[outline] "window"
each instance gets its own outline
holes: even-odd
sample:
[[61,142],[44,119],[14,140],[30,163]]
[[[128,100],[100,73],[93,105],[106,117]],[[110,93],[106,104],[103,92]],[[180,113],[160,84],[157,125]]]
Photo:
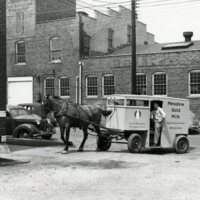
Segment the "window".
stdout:
[[98,88],[97,77],[95,76],[89,76],[88,78],[87,76],[86,83],[86,89],[87,87],[86,95],[89,96],[97,96],[98,94]]
[[54,89],[55,91],[54,84],[54,78],[46,78],[44,83],[45,89],[44,87],[45,91],[45,95],[48,96],[46,95],[54,96]]
[[200,71],[193,71],[191,72],[190,73],[189,79],[190,85],[190,95],[200,95]]
[[114,94],[115,92],[115,85],[114,76],[112,75],[105,75],[103,78],[103,96],[108,95]]
[[167,75],[164,73],[157,73],[153,75],[153,94],[156,95],[167,95]]
[[60,41],[60,37],[55,37],[51,39],[50,42],[50,58],[51,62],[58,63],[56,62],[61,62],[61,52]]
[[145,107],[149,107],[149,101],[141,100],[139,100],[127,99],[127,106],[136,106],[140,107],[138,106]]
[[63,77],[62,76],[59,80],[59,88],[60,94],[59,92],[60,96],[65,97],[70,96],[70,89],[69,82],[69,78]]
[[112,51],[113,49],[113,44],[114,34],[114,30],[110,29],[108,29],[108,52]]
[[16,64],[21,63],[25,63],[26,62],[25,55],[25,42],[23,41],[19,41],[17,42],[16,43]]
[[128,25],[127,28],[127,43],[130,44],[132,43],[132,26]]
[[137,91],[136,91],[138,95],[146,95],[147,93],[147,79],[146,74],[137,74],[136,87]]
[[90,38],[91,40],[90,36],[86,35],[84,37],[84,50],[83,48],[84,53],[83,51],[84,56],[89,56],[90,54]]

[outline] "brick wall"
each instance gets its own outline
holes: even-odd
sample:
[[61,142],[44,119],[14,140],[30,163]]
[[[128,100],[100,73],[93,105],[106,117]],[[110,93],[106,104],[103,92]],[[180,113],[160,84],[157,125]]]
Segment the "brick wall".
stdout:
[[72,0],[68,1],[64,0],[36,0],[36,22],[39,23],[46,22],[52,20],[61,19],[71,17],[75,17],[76,13],[76,0]]
[[[200,117],[200,97],[192,98],[189,94],[189,90],[188,75],[191,70],[195,70],[199,69],[200,55],[200,51],[188,51],[186,52],[175,52],[167,53],[147,54],[143,54],[137,55],[137,71],[147,74],[147,94],[152,96],[152,77],[155,72],[166,72],[168,77],[168,96],[180,98],[189,98],[190,100],[191,110],[195,113]],[[116,93],[126,94],[131,93],[131,59],[130,55],[114,56],[96,57],[85,59],[83,59],[84,64],[84,68],[83,72],[84,74],[83,78],[84,92],[84,104],[93,103],[97,101],[101,102],[105,102],[105,98],[102,97],[102,76],[105,74],[113,74],[115,77]],[[86,95],[85,84],[87,75],[96,75],[98,78],[98,98],[87,98]]]
[[[6,101],[7,97],[6,90],[6,0],[0,0],[0,112],[6,110]],[[5,133],[5,117],[0,117],[0,135],[4,135]]]
[[[43,96],[44,88],[44,81],[45,77],[55,77],[55,95],[58,95],[58,85],[59,77],[65,76],[70,78],[70,95],[73,100],[75,100],[76,82],[76,76],[78,76],[79,46],[79,21],[78,17],[74,17],[70,18],[57,20],[46,23],[36,24],[36,32],[34,37],[28,38],[20,38],[25,40],[26,48],[26,65],[15,65],[15,42],[19,39],[8,40],[7,48],[8,52],[7,61],[7,71],[9,77],[17,77],[32,76],[34,80],[33,87],[34,91],[34,101],[37,101],[39,94]],[[50,63],[50,39],[58,35],[61,39],[62,61],[61,63]],[[52,74],[54,70],[55,74]]]

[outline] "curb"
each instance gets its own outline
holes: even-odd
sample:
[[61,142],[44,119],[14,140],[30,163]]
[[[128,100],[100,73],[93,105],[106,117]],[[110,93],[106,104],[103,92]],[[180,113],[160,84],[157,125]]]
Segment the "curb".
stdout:
[[37,147],[41,147],[58,146],[63,146],[64,144],[62,142],[53,140],[48,140],[32,139],[26,139],[16,138],[8,137],[7,135],[7,141],[6,143],[10,145],[28,146]]

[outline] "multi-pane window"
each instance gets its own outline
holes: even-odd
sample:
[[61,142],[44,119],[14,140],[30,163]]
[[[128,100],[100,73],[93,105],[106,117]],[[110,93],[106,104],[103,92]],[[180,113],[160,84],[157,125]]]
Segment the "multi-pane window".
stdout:
[[51,62],[61,62],[61,48],[60,41],[60,37],[55,37],[51,39],[50,42],[50,58]]
[[88,76],[86,79],[86,90],[87,88],[86,95],[89,96],[97,96],[98,94],[98,88],[97,77],[95,76]]
[[132,40],[132,26],[128,25],[127,28],[127,43],[130,44],[131,44]]
[[19,63],[25,63],[26,62],[25,55],[25,42],[23,41],[20,41],[16,42],[16,61],[17,65]]
[[193,71],[191,72],[190,73],[190,95],[200,95],[200,71]]
[[164,73],[157,73],[153,75],[153,94],[156,95],[167,95],[167,75]]
[[114,34],[114,30],[112,29],[108,29],[108,51],[112,51],[113,50],[113,46]]
[[146,95],[147,93],[147,81],[146,74],[137,74],[136,87],[138,96],[139,95]]
[[103,78],[103,95],[111,95],[115,93],[115,83],[114,76],[112,75],[105,75]]
[[55,91],[54,78],[46,78],[44,82],[45,95],[48,96],[46,95],[54,96],[55,92],[54,94]]
[[70,89],[69,82],[69,78],[63,77],[62,76],[59,80],[59,84],[60,96],[64,97],[69,96],[70,96]]

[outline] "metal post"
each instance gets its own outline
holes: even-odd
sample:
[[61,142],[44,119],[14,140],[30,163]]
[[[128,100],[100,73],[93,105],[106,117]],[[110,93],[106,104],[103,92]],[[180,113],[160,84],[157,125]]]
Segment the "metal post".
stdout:
[[136,67],[137,63],[136,56],[136,0],[132,0],[132,59],[131,76],[132,76],[131,81],[131,90],[132,94],[136,94]]

